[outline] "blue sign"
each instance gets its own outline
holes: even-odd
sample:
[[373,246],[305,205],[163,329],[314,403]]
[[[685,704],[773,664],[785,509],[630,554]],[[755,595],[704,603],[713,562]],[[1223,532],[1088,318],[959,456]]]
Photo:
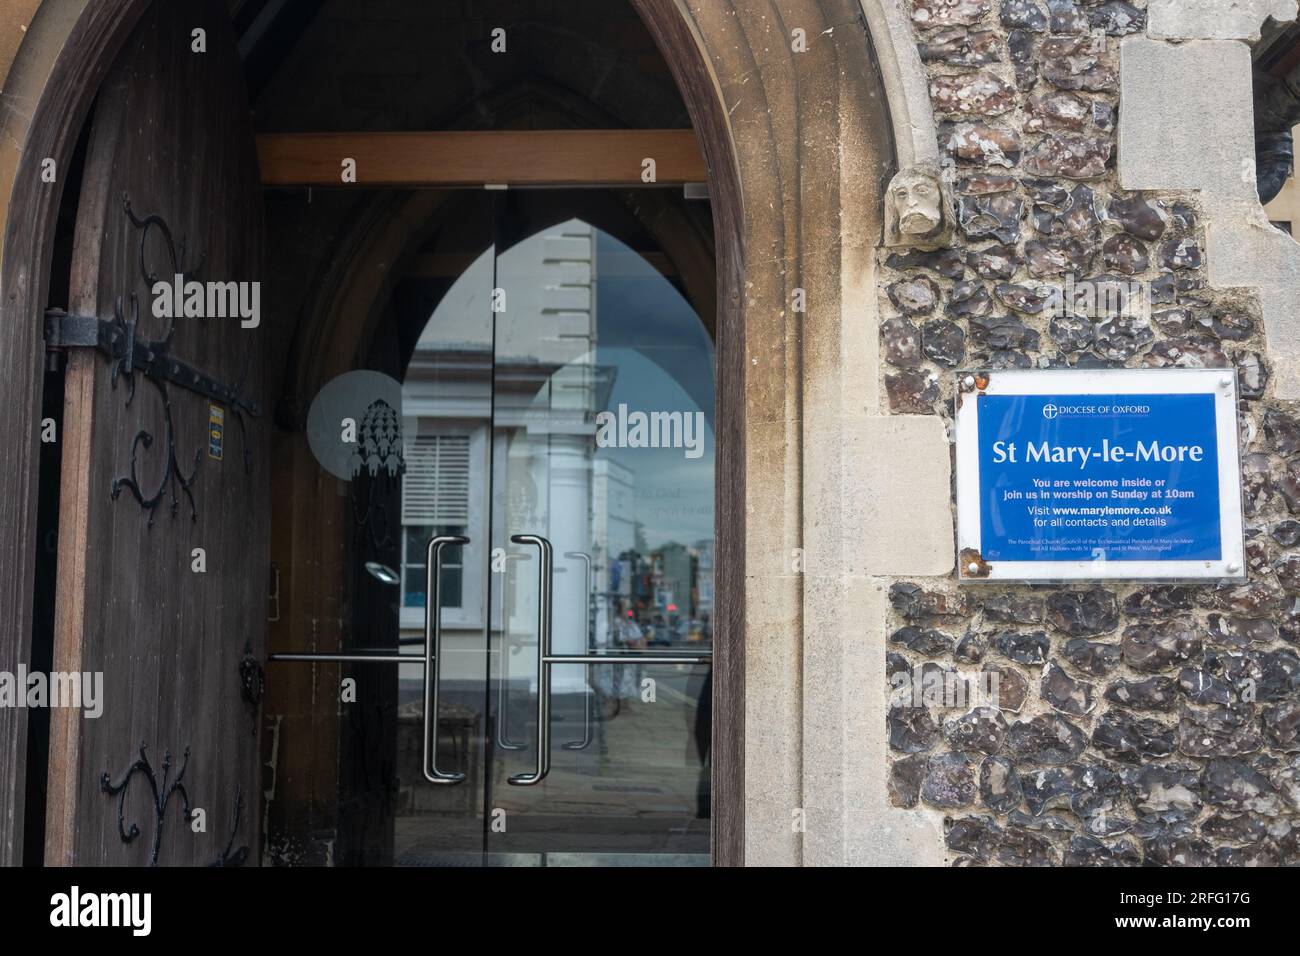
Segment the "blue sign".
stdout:
[[1215,395],[1206,393],[1152,394],[982,394],[977,395],[980,555],[985,562],[1099,561],[1220,561],[1223,557],[1220,491],[1220,451],[1217,440]]

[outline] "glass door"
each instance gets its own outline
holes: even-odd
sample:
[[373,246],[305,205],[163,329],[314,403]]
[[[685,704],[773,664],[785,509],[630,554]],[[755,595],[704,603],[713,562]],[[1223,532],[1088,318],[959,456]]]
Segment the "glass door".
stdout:
[[394,810],[394,863],[413,866],[480,865],[484,848],[487,742],[493,718],[490,712],[489,636],[499,625],[489,610],[487,581],[490,553],[492,442],[492,296],[495,255],[492,238],[491,197],[463,193],[452,196],[462,211],[421,258],[461,263],[452,268],[415,268],[397,288],[393,310],[396,327],[411,329],[399,336],[398,351],[408,356],[402,386],[405,462],[401,496],[403,535],[401,652],[433,656],[433,661],[413,661],[400,664],[397,769],[399,791]]
[[[363,361],[327,382],[313,400],[306,435],[315,460],[296,489],[313,515],[295,533],[310,542],[287,603],[294,649],[270,656],[278,669],[271,678],[305,688],[278,730],[286,771],[274,788],[290,824],[267,828],[277,860],[383,865],[700,865],[709,863],[714,521],[714,356],[712,338],[680,289],[668,260],[618,197],[591,191],[461,192],[407,275],[397,280],[390,305]],[[625,213],[608,231],[595,224],[612,206]]]
[[489,862],[551,865],[708,864],[709,854],[714,455],[713,428],[713,344],[701,321],[674,285],[643,254],[579,217],[567,217],[563,193],[548,192],[543,203],[527,192],[501,194],[496,215],[493,366],[492,566],[487,587],[495,627],[491,637],[495,730],[488,752],[486,843]]

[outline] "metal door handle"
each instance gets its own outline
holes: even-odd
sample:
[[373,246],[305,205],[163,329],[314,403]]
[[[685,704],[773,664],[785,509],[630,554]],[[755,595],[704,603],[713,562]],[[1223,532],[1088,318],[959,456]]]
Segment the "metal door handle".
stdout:
[[534,772],[515,774],[508,778],[508,783],[517,786],[529,786],[538,784],[549,773],[550,757],[550,664],[548,660],[551,650],[551,610],[553,549],[547,538],[536,535],[520,534],[511,536],[511,543],[538,547],[539,557],[537,644],[538,684],[536,719],[536,759]]
[[426,779],[432,784],[451,785],[462,783],[466,776],[461,772],[441,772],[437,766],[437,725],[440,694],[441,636],[440,573],[443,548],[451,544],[464,545],[469,543],[470,538],[453,535],[440,535],[432,538],[428,544],[425,619],[425,667],[423,745],[424,751],[423,772]]
[[550,670],[553,665],[573,663],[664,664],[711,664],[712,650],[688,654],[665,654],[645,653],[634,655],[593,653],[589,647],[584,654],[553,654],[551,648],[551,620],[553,551],[550,542],[542,536],[523,534],[511,536],[511,543],[537,546],[540,558],[539,564],[537,641],[538,687],[536,714],[536,759],[534,772],[511,775],[506,782],[516,786],[531,786],[540,783],[549,773],[551,752],[550,714],[551,706]]
[[[565,552],[564,557],[583,561],[585,571],[584,582],[582,625],[584,639],[583,644],[584,653],[591,651],[590,616],[590,606],[592,586],[592,559],[588,553],[577,551]],[[575,741],[568,741],[562,744],[562,749],[569,751],[583,751],[592,743],[592,712],[594,695],[589,687],[584,694],[583,723],[583,737]],[[590,673],[590,664],[584,664],[584,671],[589,683]]]
[[496,738],[496,743],[498,748],[505,751],[517,751],[525,749],[526,745],[522,743],[517,743],[509,739],[508,720],[508,707],[507,666],[508,656],[504,651],[506,636],[503,632],[502,639],[502,650],[499,655],[498,670]]
[[461,783],[465,778],[464,773],[439,771],[436,765],[436,729],[440,687],[441,636],[440,609],[440,584],[441,554],[444,547],[450,544],[468,545],[470,539],[463,536],[436,536],[429,541],[427,556],[427,581],[425,615],[424,655],[402,654],[400,646],[405,640],[399,640],[399,647],[391,649],[367,649],[343,653],[317,652],[289,652],[268,655],[268,662],[420,664],[424,666],[423,775],[430,783],[448,785]]
[[510,655],[507,651],[507,644],[509,640],[509,629],[503,627],[498,655],[497,678],[497,700],[496,743],[498,748],[504,751],[519,751],[526,748],[526,744],[513,742],[509,737],[508,722],[509,709],[508,688],[508,663]]

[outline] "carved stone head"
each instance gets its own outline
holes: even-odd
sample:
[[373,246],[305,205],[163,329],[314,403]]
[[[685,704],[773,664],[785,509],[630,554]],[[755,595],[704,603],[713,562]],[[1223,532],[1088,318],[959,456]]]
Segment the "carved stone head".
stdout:
[[917,164],[901,170],[891,180],[886,194],[885,245],[933,249],[948,245],[952,236],[954,217],[951,201],[938,166],[930,164]]

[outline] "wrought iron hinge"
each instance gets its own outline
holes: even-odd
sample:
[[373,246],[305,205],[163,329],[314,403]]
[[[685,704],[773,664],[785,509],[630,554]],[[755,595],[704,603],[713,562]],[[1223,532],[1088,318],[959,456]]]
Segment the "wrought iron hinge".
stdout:
[[114,369],[114,380],[121,374],[129,376],[137,371],[152,379],[161,379],[219,403],[255,416],[260,415],[260,405],[240,396],[238,388],[221,382],[186,363],[170,357],[168,341],[151,342],[138,339],[136,315],[128,320],[122,316],[119,303],[118,313],[112,321],[96,317],[70,314],[58,309],[45,312],[44,335],[47,349],[90,348],[100,352],[111,361],[119,363]]

